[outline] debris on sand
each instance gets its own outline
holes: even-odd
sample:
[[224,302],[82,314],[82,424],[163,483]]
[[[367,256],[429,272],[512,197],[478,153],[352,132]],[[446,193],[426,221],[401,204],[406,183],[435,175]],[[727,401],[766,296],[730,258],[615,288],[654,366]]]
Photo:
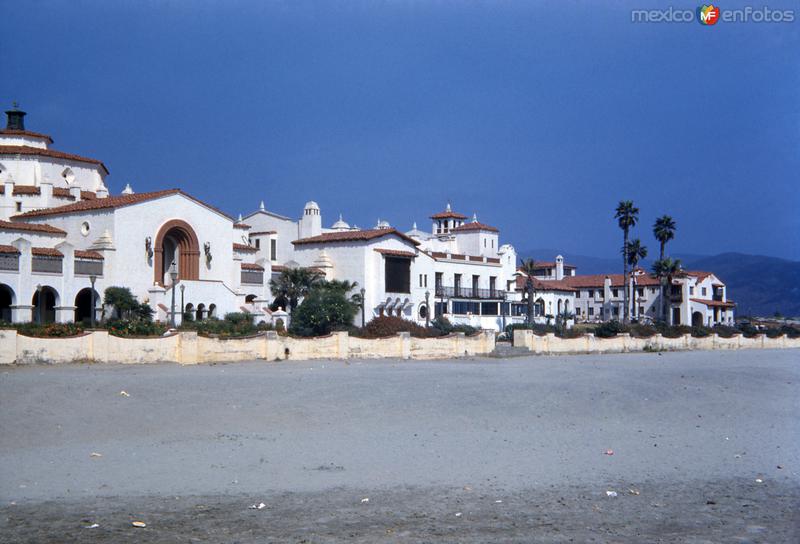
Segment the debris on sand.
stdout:
[[462,515],[462,513],[461,512],[457,512],[456,514],[455,512],[455,517],[461,517]]
[[608,449],[603,453],[608,456],[612,456],[614,455],[614,451],[612,449]]
[[140,528],[144,528],[147,526],[146,523],[139,521],[134,521],[131,523],[133,527]]
[[361,503],[367,503],[369,502],[369,498],[367,497],[361,499]]
[[92,524],[84,527],[84,528],[89,529],[98,528],[99,526],[99,524],[95,523]]
[[608,490],[606,492],[606,496],[614,498],[613,497],[618,497],[618,493],[616,491]]
[[249,507],[249,509],[255,509],[260,510],[266,508],[266,504],[262,502],[258,504],[254,504]]
[[102,454],[97,452],[92,452],[90,455],[90,457],[97,458],[102,457]]
[[756,481],[754,482],[759,483],[763,483],[763,480],[760,478],[758,478],[754,480]]
[[129,393],[125,392],[127,391],[121,390],[123,391],[120,391],[119,395],[122,396],[126,397],[130,397]]
[[631,495],[637,496],[640,495],[640,491],[634,488],[630,488],[629,490],[628,488],[628,493]]

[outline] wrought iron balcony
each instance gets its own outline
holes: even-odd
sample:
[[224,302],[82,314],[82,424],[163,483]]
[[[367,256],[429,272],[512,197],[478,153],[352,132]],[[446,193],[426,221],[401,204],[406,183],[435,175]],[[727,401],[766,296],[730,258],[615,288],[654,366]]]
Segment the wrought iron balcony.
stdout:
[[507,292],[497,289],[484,289],[468,287],[442,286],[438,284],[435,288],[435,297],[474,299],[499,300],[504,300]]

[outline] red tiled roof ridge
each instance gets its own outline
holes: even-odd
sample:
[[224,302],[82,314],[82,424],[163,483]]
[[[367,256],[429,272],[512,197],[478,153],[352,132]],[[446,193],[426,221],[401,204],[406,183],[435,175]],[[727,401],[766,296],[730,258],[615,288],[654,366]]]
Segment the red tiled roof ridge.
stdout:
[[252,228],[250,225],[240,222],[238,222],[234,224],[234,228],[239,229],[248,230]]
[[414,258],[417,256],[416,253],[409,251],[397,250],[393,249],[375,248],[374,251],[385,255],[403,257]]
[[[13,196],[22,195],[41,195],[41,187],[34,185],[28,185],[14,184]],[[53,196],[61,198],[66,198],[74,200],[68,188],[60,187],[53,187]],[[96,199],[96,193],[92,191],[81,190],[81,199]],[[5,187],[0,185],[0,194],[5,194]]]
[[415,245],[419,245],[419,242],[409,237],[403,233],[393,228],[379,229],[357,230],[334,232],[324,233],[316,236],[295,240],[291,243],[296,245],[322,243],[356,241],[366,241],[375,239],[389,235],[395,235]]
[[455,212],[451,211],[443,211],[430,216],[431,219],[444,219],[448,218],[463,219],[468,219],[465,215]]
[[10,245],[8,245],[0,244],[0,253],[7,254],[19,254],[20,250],[14,246]]
[[172,188],[158,191],[110,196],[100,199],[88,199],[56,207],[30,211],[13,216],[12,219],[67,214],[106,209],[113,209],[132,205],[167,196],[179,194],[233,221],[234,219],[217,208],[177,188]]
[[242,263],[240,268],[247,270],[252,270],[265,271],[264,267],[254,263]]
[[258,251],[258,248],[244,244],[238,243],[233,243],[233,249],[237,251],[241,251],[256,252]]
[[73,154],[49,149],[40,148],[29,146],[7,145],[0,145],[0,154],[5,155],[36,155],[53,158],[57,158],[99,165],[105,170],[106,174],[110,173],[102,161]]
[[48,140],[48,143],[53,144],[54,142],[51,136],[41,133],[31,131],[27,130],[9,129],[0,129],[0,135],[11,135],[28,136],[36,138],[42,138]]
[[498,228],[475,221],[467,223],[450,230],[453,232],[457,232],[476,230],[484,230],[494,232],[499,232]]
[[63,254],[55,248],[37,247],[32,247],[31,251],[33,255],[46,256],[51,256],[56,257],[63,258]]
[[84,259],[99,260],[104,260],[104,257],[99,252],[92,250],[75,250],[74,253],[75,257]]
[[62,235],[66,235],[65,231],[47,224],[24,223],[24,222],[0,220],[0,230],[4,229],[9,230],[31,232],[39,232]]

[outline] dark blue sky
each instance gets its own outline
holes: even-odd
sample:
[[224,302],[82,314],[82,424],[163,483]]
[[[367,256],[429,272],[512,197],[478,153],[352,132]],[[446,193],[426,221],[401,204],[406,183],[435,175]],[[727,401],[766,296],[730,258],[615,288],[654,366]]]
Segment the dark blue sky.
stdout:
[[379,217],[406,231],[414,220],[428,229],[427,217],[451,200],[454,208],[501,228],[501,236],[519,249],[546,247],[596,256],[617,256],[621,236],[611,216],[619,199],[633,199],[642,211],[638,236],[656,252],[650,227],[655,217],[668,212],[679,224],[673,252],[708,254],[737,250],[800,260],[800,21],[788,24],[632,24],[630,11],[656,4],[533,3],[355,2],[326,5],[302,2],[172,2],[170,7],[151,2],[2,2],[6,21],[0,34],[0,98],[5,106],[17,99],[28,113],[27,128],[52,134],[58,149],[103,159],[111,171],[110,190],[117,194],[128,181],[139,191],[179,186],[233,214],[254,210],[262,198],[271,210],[298,217],[306,199],[320,202],[326,227],[342,212],[349,222],[371,227]]

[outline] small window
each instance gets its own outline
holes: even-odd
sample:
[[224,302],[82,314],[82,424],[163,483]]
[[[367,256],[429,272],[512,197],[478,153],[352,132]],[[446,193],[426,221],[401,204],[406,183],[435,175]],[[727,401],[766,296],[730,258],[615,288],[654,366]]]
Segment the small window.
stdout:
[[277,242],[275,239],[271,239],[270,242],[270,257],[271,261],[276,261],[277,259]]
[[17,212],[21,212],[22,210],[22,203],[21,201],[17,201],[15,204],[16,213]]
[[258,249],[260,249],[260,239],[256,239],[255,242],[255,247]]
[[62,171],[62,177],[66,182],[68,184],[72,184],[75,180],[75,176],[73,172],[70,168],[67,168]]
[[593,316],[594,314],[594,309],[593,307],[589,307],[588,310],[588,314],[589,316]]
[[90,225],[88,222],[85,221],[81,224],[80,231],[83,236],[88,236],[90,232]]
[[612,296],[614,297],[618,297],[618,289],[613,289],[612,292]]
[[689,288],[689,293],[690,295],[694,295],[694,288],[695,287],[691,286]]
[[702,289],[702,296],[706,296],[707,294],[707,289],[708,288],[704,287]]

